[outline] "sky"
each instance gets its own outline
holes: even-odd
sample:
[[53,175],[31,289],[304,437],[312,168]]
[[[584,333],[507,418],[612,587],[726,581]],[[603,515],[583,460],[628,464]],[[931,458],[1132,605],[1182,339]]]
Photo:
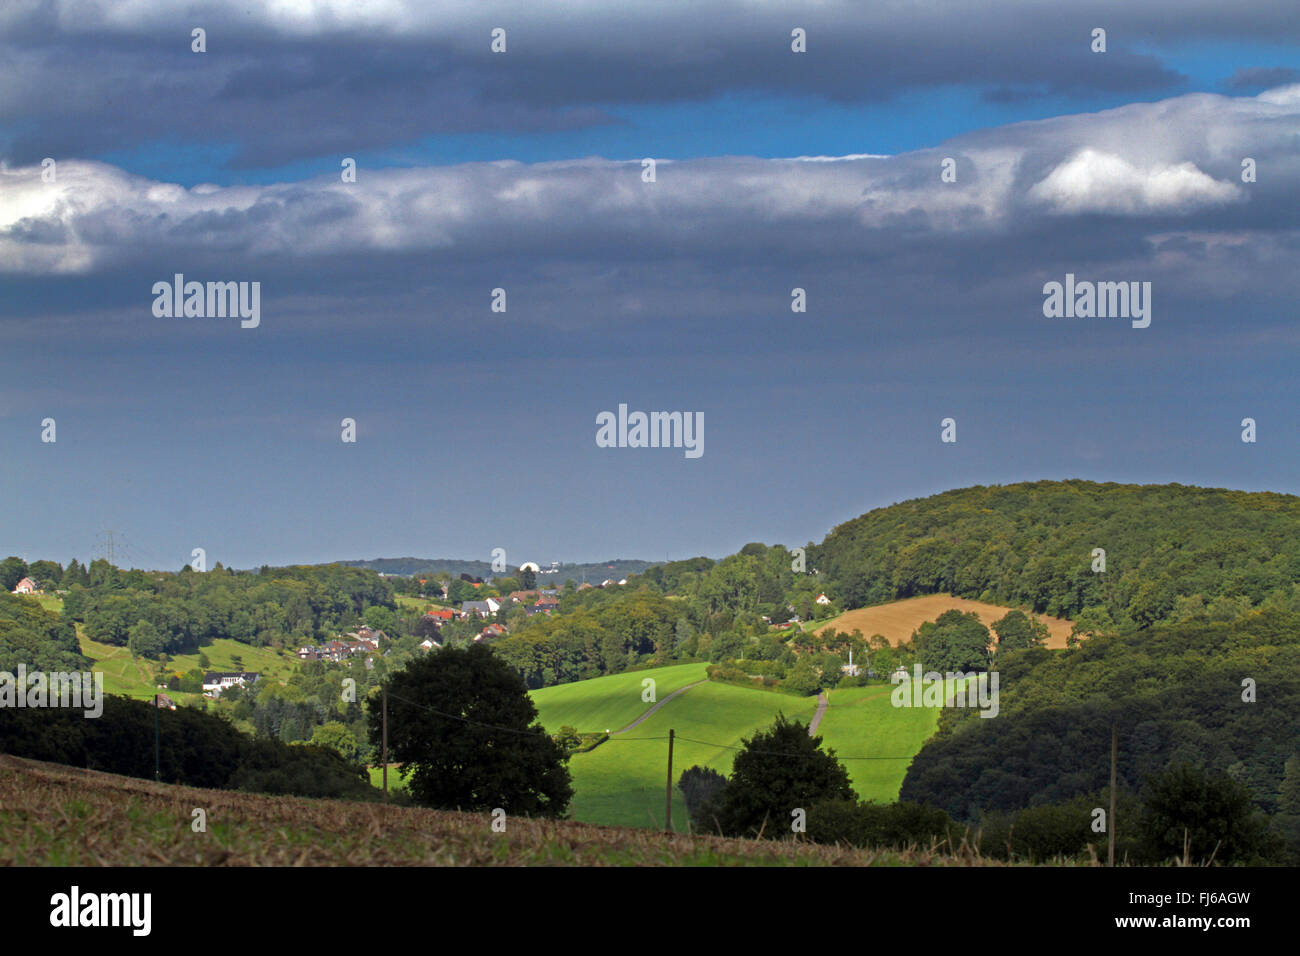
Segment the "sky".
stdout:
[[[201,547],[208,561],[239,567],[411,555],[488,560],[502,547],[510,563],[726,555],[752,540],[798,546],[873,508],[966,485],[1072,478],[1300,492],[1296,320],[1300,182],[1300,22],[1292,3],[1124,2],[703,2],[229,2],[13,0],[0,9],[0,553],[63,561],[104,556],[110,532],[119,564],[177,570]],[[699,456],[682,447],[601,447],[597,417],[620,407],[704,419]],[[1045,315],[1046,286],[1066,280],[1149,288],[1149,318]],[[182,281],[258,283],[258,317],[171,315],[155,286]]]

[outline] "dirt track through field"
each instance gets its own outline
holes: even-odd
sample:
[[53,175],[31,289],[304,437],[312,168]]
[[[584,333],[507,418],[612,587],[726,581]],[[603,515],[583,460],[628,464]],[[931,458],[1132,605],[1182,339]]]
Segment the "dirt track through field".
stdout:
[[611,736],[624,733],[636,727],[650,717],[668,702],[694,687],[707,682],[707,677],[706,679],[681,687],[658,702],[635,720],[619,730],[612,732]]
[[818,700],[818,708],[809,726],[808,735],[811,737],[815,735],[816,730],[820,723],[828,707],[829,703],[828,697],[825,692],[820,692]]

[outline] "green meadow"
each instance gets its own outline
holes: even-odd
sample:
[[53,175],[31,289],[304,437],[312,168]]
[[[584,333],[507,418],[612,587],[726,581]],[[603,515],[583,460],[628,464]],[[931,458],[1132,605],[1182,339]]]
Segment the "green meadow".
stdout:
[[[816,698],[803,698],[718,683],[706,683],[686,691],[626,734],[616,735],[590,752],[574,755],[569,763],[575,794],[570,808],[573,820],[602,824],[663,828],[667,773],[667,739],[669,728],[677,734],[673,762],[673,784],[684,770],[696,763],[729,774],[735,750],[742,738],[771,724],[778,711],[808,722],[816,709]],[[680,790],[673,788],[673,828],[682,832],[688,827]]]
[[[687,690],[630,731],[615,735],[592,751],[573,755],[569,764],[575,792],[571,807],[571,818],[587,823],[661,828],[663,824],[669,728],[675,732],[673,782],[690,766],[698,764],[728,774],[740,740],[770,725],[779,711],[808,723],[816,712],[817,700],[720,683],[705,683]],[[894,759],[844,759],[854,787],[861,797],[882,802],[894,802],[911,759],[937,727],[938,711],[933,708],[894,708],[891,703],[891,684],[830,691],[828,708],[818,731],[825,748],[833,748],[841,758],[886,757]],[[690,664],[633,672],[532,691],[543,725],[552,733],[567,724],[584,733],[624,727],[654,705],[641,701],[642,679],[655,677],[658,700],[704,677],[705,664]],[[687,821],[680,791],[674,788],[673,828],[685,831]]]
[[[77,631],[82,653],[92,659],[92,669],[103,673],[105,693],[148,699],[157,691],[153,679],[155,663],[132,656],[126,647],[98,643],[88,638],[78,626]],[[238,669],[261,673],[264,680],[283,682],[292,674],[297,665],[297,657],[287,652],[248,645],[223,637],[202,648],[211,665],[205,670],[230,671]],[[166,667],[169,673],[185,673],[193,669],[200,669],[198,652],[174,656]],[[196,700],[203,695],[166,691],[177,702]],[[240,657],[240,667],[236,668],[234,660]]]
[[[828,694],[829,706],[817,730],[823,749],[833,749],[848,770],[854,788],[862,798],[883,802],[895,801],[912,758],[937,728],[939,710],[935,708],[913,707],[894,707],[891,702],[892,684],[831,690]],[[901,759],[844,759],[849,758],[885,757]],[[954,682],[949,682],[948,689],[950,693]]]
[[633,671],[534,690],[530,694],[539,712],[539,719],[548,732],[555,733],[563,726],[571,726],[581,733],[598,733],[606,730],[617,731],[638,718],[654,706],[653,702],[643,701],[643,680],[654,679],[655,701],[661,701],[679,688],[705,679],[706,664],[696,663]]

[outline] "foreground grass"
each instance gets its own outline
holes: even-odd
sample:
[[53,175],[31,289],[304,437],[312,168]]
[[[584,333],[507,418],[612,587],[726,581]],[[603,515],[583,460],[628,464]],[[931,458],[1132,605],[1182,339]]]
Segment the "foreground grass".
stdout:
[[[947,856],[931,850],[874,852],[785,841],[761,841],[664,834],[656,831],[603,827],[565,821],[550,822],[509,819],[504,833],[493,833],[488,814],[449,812],[322,800],[261,796],[169,785],[0,755],[0,865],[96,866],[121,865],[679,865],[702,866],[731,865],[952,865],[989,864],[969,851]],[[195,834],[191,826],[196,807],[207,811],[207,831]]]

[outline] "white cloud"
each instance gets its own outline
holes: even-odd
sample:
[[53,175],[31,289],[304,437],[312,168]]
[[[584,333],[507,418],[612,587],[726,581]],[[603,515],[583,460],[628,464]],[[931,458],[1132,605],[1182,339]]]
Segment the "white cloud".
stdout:
[[1053,212],[1070,214],[1093,213],[1141,214],[1154,213],[1188,213],[1209,206],[1220,205],[1245,198],[1244,191],[1231,183],[1217,181],[1189,162],[1140,168],[1121,156],[1086,148],[1054,170],[1029,190],[1029,198],[1050,208]]
[[[1186,215],[1190,227],[1212,231],[1225,203],[1249,209],[1255,188],[1300,193],[1300,164],[1293,161],[1293,139],[1300,124],[1300,99],[1272,94],[1264,98],[1188,97],[977,132],[930,149],[896,155],[771,159],[728,157],[659,162],[657,183],[642,183],[640,161],[593,159],[533,164],[497,162],[405,169],[359,169],[357,183],[345,184],[335,174],[297,183],[228,187],[162,184],[98,162],[61,161],[56,184],[43,183],[39,167],[0,168],[0,271],[47,274],[91,271],[133,261],[152,262],[189,251],[217,253],[226,261],[445,250],[535,262],[600,259],[635,235],[637,249],[712,256],[758,245],[786,247],[792,255],[848,255],[848,250],[932,236],[978,239],[991,234],[1013,234],[1031,222],[1099,211],[1130,216],[1140,231],[1143,216]],[[1268,184],[1246,187],[1230,181],[1243,155],[1253,155],[1268,172]],[[957,158],[958,182],[940,182],[941,160]],[[1276,202],[1257,206],[1257,216],[1275,215]]]

